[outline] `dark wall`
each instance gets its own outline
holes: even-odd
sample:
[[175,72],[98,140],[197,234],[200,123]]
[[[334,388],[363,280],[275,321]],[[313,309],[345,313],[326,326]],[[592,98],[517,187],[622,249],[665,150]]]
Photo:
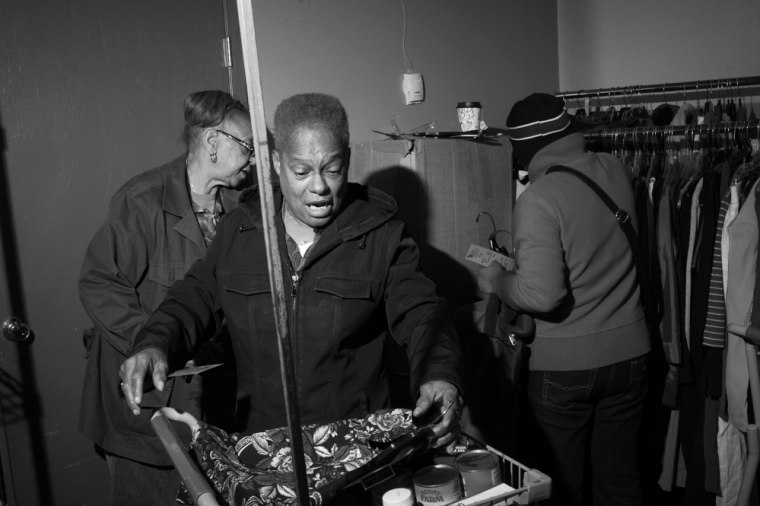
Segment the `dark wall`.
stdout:
[[[483,119],[491,126],[503,127],[509,109],[514,102],[534,91],[552,92],[558,88],[557,0],[510,1],[498,0],[461,1],[456,0],[256,0],[254,10],[266,116],[271,119],[277,104],[290,94],[312,91],[327,92],[340,97],[348,111],[352,141],[359,142],[383,138],[371,130],[389,131],[393,117],[404,131],[435,120],[442,131],[457,128],[456,102],[476,100],[483,104]],[[401,81],[407,66],[402,49],[402,40],[414,71],[423,74],[426,96],[422,104],[404,105]],[[244,90],[242,61],[236,49],[235,87]],[[402,4],[406,11],[406,36],[404,40]]]
[[[30,475],[18,472],[12,483],[20,492],[48,487],[46,504],[102,504],[105,468],[76,428],[84,363],[80,332],[90,324],[77,298],[76,284],[84,249],[104,216],[110,195],[129,177],[167,161],[180,153],[181,101],[191,91],[210,88],[228,89],[228,73],[222,65],[221,39],[224,35],[223,0],[136,0],[122,3],[112,0],[4,0],[0,5],[0,125],[5,135],[2,169],[7,195],[0,210],[6,223],[2,242],[15,252],[3,255],[5,271],[18,273],[19,288],[0,287],[0,311],[21,306],[37,337],[23,363],[34,380],[28,387],[39,401],[38,423],[28,426],[40,443],[24,458],[43,463]],[[487,123],[500,127],[511,103],[537,87],[553,89],[557,86],[556,1],[506,2],[499,0],[407,0],[407,50],[416,70],[425,76],[427,99],[422,105],[403,106],[400,78],[407,66],[402,55],[402,3],[385,0],[257,0],[254,4],[266,115],[270,119],[278,102],[290,93],[324,90],[340,97],[348,109],[353,141],[378,138],[370,129],[388,130],[393,116],[404,130],[434,120],[444,129],[455,127],[455,103],[461,100],[481,100]],[[234,83],[237,94],[245,95],[240,40],[232,40],[235,51]],[[0,365],[11,380],[23,377],[20,362],[0,348]],[[236,2],[227,0],[232,32],[237,33]],[[16,442],[26,437],[14,437],[16,427],[6,423],[6,438]],[[43,502],[39,497],[18,502],[29,506]]]
[[[85,247],[105,214],[108,198],[127,178],[181,154],[182,98],[193,89],[227,88],[227,74],[222,64],[220,41],[224,32],[222,3],[218,1],[140,0],[127,2],[84,0],[60,2],[47,0],[30,2],[11,0],[0,5],[0,120],[6,142],[2,168],[9,192],[2,206],[4,223],[12,223],[12,237],[5,226],[2,242],[17,251],[15,265],[5,265],[7,271],[19,273],[21,287],[0,287],[0,302],[11,299],[16,307],[25,307],[25,317],[37,336],[21,362],[11,353],[3,355],[2,372],[13,378],[26,378],[25,387],[41,407],[30,424],[5,422],[14,473],[4,474],[16,489],[17,504],[103,504],[105,468],[76,427],[84,365],[81,332],[89,323],[77,299],[76,282]],[[23,472],[21,464],[31,459],[44,464],[30,474]],[[27,437],[40,443],[24,445]],[[24,427],[32,433],[17,436]]]

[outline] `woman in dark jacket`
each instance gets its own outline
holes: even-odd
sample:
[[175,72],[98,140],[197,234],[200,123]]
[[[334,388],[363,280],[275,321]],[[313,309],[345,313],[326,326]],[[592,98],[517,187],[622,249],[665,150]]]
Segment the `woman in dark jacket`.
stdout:
[[[435,429],[441,445],[451,440],[459,410],[459,347],[443,301],[436,295],[435,286],[418,268],[419,248],[404,232],[403,223],[395,217],[396,205],[391,197],[373,188],[348,183],[348,125],[344,109],[336,98],[320,94],[304,94],[288,98],[276,109],[274,167],[279,176],[275,222],[280,229],[280,253],[287,297],[287,312],[302,423],[317,423],[358,416],[389,406],[389,389],[383,360],[385,331],[407,347],[418,416],[430,408],[447,412]],[[194,266],[183,281],[177,283],[137,337],[132,355],[121,368],[126,400],[137,414],[143,397],[143,378],[150,374],[159,390],[164,386],[166,370],[180,366],[199,342],[225,318],[232,338],[238,373],[238,407],[247,432],[286,425],[287,421],[283,397],[266,249],[258,196],[253,191],[221,225],[216,240],[203,260]]]
[[[252,147],[249,113],[245,106],[223,91],[204,91],[190,94],[184,102],[186,153],[167,164],[135,176],[122,186],[111,199],[107,218],[90,243],[82,266],[79,287],[80,300],[95,326],[87,344],[88,352],[80,416],[80,431],[104,451],[110,471],[109,504],[174,504],[179,487],[179,477],[151,426],[147,410],[136,417],[131,414],[121,395],[118,378],[119,367],[131,350],[135,336],[175,282],[183,277],[190,265],[203,256],[216,231],[217,220],[237,205],[237,195],[226,190],[242,184],[251,169]],[[166,395],[154,401],[162,405],[169,401],[185,410],[197,409],[185,382],[177,382],[177,388],[167,389]]]

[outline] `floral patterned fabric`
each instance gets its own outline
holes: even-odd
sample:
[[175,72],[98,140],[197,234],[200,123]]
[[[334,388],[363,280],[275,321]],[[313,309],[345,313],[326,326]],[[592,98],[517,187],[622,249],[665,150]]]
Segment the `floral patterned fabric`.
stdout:
[[[201,468],[215,489],[228,504],[237,506],[270,505],[277,506],[297,503],[295,482],[288,429],[283,427],[248,435],[229,434],[218,428],[201,423],[194,439],[193,447]],[[361,468],[367,464],[390,442],[414,429],[410,409],[394,409],[375,412],[363,418],[346,419],[326,424],[315,424],[302,427],[304,452],[311,506],[318,506],[330,500],[347,482],[349,478],[361,473]]]

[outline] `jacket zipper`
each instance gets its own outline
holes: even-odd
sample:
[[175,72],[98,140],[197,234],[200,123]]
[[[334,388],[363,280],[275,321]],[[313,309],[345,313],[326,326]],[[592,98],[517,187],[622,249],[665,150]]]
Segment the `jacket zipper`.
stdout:
[[297,301],[298,289],[298,284],[300,280],[300,273],[293,268],[289,261],[288,265],[291,271],[291,279],[292,283],[291,294],[291,317],[288,323],[289,337],[292,352],[294,376],[298,379],[298,362],[297,358],[298,354],[296,332],[295,328],[298,317],[298,305]]
[[[296,297],[298,288],[299,275],[298,272],[294,272],[296,273],[291,274],[292,286],[291,293],[291,297],[294,298]],[[294,303],[295,305],[295,300]]]

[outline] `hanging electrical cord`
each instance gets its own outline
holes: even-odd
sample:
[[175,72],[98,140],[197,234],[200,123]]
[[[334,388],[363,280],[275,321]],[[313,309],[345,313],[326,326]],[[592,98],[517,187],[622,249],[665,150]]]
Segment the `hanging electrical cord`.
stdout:
[[407,54],[406,47],[406,30],[407,20],[405,2],[404,0],[401,0],[401,3],[403,15],[403,20],[402,43],[402,49],[405,61],[407,68],[406,73],[413,73],[413,65]]

